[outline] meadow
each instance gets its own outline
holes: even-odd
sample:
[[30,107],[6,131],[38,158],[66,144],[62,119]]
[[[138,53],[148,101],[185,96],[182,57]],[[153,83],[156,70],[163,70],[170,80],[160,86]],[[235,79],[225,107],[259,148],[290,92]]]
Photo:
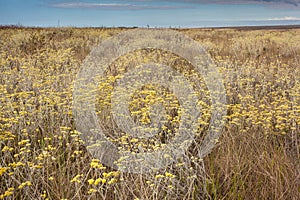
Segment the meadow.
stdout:
[[129,108],[135,123],[149,124],[149,108],[153,102],[159,101],[165,106],[168,123],[158,135],[148,140],[135,138],[117,129],[111,115],[111,94],[115,82],[128,66],[151,61],[158,61],[171,66],[202,86],[197,89],[203,115],[199,122],[198,136],[183,158],[153,173],[136,174],[123,172],[109,167],[90,155],[75,125],[72,106],[74,82],[83,61],[93,48],[104,40],[128,29],[125,28],[44,28],[1,27],[0,32],[0,195],[0,199],[108,199],[137,200],[158,199],[278,199],[297,200],[300,195],[300,29],[201,29],[178,29],[181,33],[185,34],[201,44],[209,54],[222,75],[226,92],[226,101],[227,112],[225,125],[215,147],[209,155],[202,159],[197,158],[197,148],[207,130],[210,118],[210,103],[202,77],[190,71],[189,63],[175,55],[157,50],[141,50],[117,59],[106,73],[107,77],[99,83],[97,102],[98,116],[104,123],[107,137],[121,149],[136,152],[141,148],[149,152],[157,150],[170,141],[175,134],[180,120],[180,106],[177,98],[163,87],[147,85],[133,95]]

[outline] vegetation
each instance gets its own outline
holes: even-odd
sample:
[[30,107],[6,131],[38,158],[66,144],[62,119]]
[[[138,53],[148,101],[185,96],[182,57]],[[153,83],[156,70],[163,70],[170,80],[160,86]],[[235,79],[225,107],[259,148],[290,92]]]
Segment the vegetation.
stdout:
[[114,84],[126,68],[135,64],[158,60],[173,67],[190,79],[198,81],[202,87],[197,90],[204,113],[199,121],[199,135],[184,157],[164,169],[160,169],[153,173],[143,174],[126,173],[110,168],[91,156],[86,148],[78,130],[76,130],[72,110],[72,100],[74,81],[84,59],[96,45],[105,39],[125,30],[125,28],[46,28],[1,27],[0,32],[0,193],[0,199],[142,199],[299,199],[300,193],[300,29],[272,30],[206,29],[182,29],[178,30],[202,44],[210,55],[223,76],[227,97],[227,109],[226,124],[213,152],[203,159],[198,159],[196,150],[207,130],[210,118],[210,102],[205,84],[200,76],[191,72],[190,64],[176,55],[158,50],[141,50],[118,58],[106,73],[107,77],[99,85],[99,95],[97,101],[98,117],[104,122],[107,137],[122,149],[138,152],[140,147],[147,151],[154,151],[170,141],[176,132],[180,118],[180,106],[177,98],[166,89],[159,86],[147,85],[134,94],[129,109],[135,122],[142,124],[149,123],[149,108],[153,102],[160,102],[165,106],[168,122],[158,135],[149,140],[135,138],[115,128],[110,112],[111,94]]

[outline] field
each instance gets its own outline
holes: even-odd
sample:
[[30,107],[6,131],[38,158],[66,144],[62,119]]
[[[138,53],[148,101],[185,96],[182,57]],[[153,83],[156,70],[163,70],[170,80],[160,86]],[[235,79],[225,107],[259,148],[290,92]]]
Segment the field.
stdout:
[[203,46],[211,57],[222,77],[226,93],[226,118],[222,133],[211,153],[202,159],[197,158],[197,150],[207,131],[211,116],[211,105],[202,77],[190,71],[189,63],[175,55],[157,50],[143,50],[118,58],[106,73],[107,77],[100,82],[97,99],[98,118],[104,122],[107,137],[121,149],[136,152],[141,148],[145,151],[155,151],[171,140],[177,130],[180,119],[180,105],[177,98],[166,89],[158,86],[145,85],[131,100],[129,109],[135,122],[145,125],[149,123],[149,108],[153,102],[159,101],[165,106],[168,123],[159,134],[150,140],[134,138],[115,127],[115,123],[111,116],[111,94],[115,83],[127,66],[132,66],[136,63],[144,63],[157,61],[172,66],[190,79],[201,84],[197,94],[203,109],[202,116],[199,120],[198,135],[184,157],[163,168],[151,173],[127,173],[110,167],[91,156],[75,125],[72,105],[74,82],[83,61],[93,48],[102,41],[128,29],[125,28],[40,28],[0,27],[0,188],[0,199],[120,199],[124,200],[169,199],[278,199],[297,200],[300,195],[300,28],[230,29],[179,29],[178,31],[192,38]]

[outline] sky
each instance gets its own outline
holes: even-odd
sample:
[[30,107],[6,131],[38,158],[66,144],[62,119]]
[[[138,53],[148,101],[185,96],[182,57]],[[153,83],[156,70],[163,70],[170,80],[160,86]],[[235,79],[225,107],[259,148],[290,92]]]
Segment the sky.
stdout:
[[14,25],[33,26],[48,27],[65,26],[88,27],[117,27],[122,26],[131,27],[135,26],[142,27],[212,27],[267,25],[281,25],[296,24],[300,25],[300,0],[199,0],[164,0],[162,1],[154,0],[57,0],[0,0],[0,25]]

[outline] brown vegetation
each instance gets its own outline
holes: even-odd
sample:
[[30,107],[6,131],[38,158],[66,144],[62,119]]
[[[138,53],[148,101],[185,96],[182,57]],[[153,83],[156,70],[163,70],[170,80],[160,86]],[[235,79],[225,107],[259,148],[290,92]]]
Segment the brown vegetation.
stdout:
[[[268,30],[216,29],[186,29],[178,30],[202,44],[209,53],[223,76],[227,95],[227,120],[221,137],[213,152],[202,160],[197,158],[192,149],[188,152],[187,156],[173,164],[152,174],[129,174],[116,171],[102,164],[89,155],[75,127],[72,112],[72,92],[74,81],[83,60],[95,46],[105,39],[126,29],[86,28],[82,29],[72,28],[29,28],[8,27],[0,29],[0,185],[0,199],[158,199],[298,199],[300,195],[300,45],[300,29]],[[114,83],[113,74],[104,91],[110,92],[109,86]],[[115,142],[121,142],[127,139],[125,135],[119,135]],[[100,97],[100,104],[106,105],[111,100]],[[125,145],[133,145],[137,141],[131,140]],[[152,88],[145,88],[146,93]],[[139,106],[131,109],[137,111]],[[178,60],[177,65],[184,63]],[[142,97],[136,94],[136,99]],[[175,116],[170,116],[173,121]]]

